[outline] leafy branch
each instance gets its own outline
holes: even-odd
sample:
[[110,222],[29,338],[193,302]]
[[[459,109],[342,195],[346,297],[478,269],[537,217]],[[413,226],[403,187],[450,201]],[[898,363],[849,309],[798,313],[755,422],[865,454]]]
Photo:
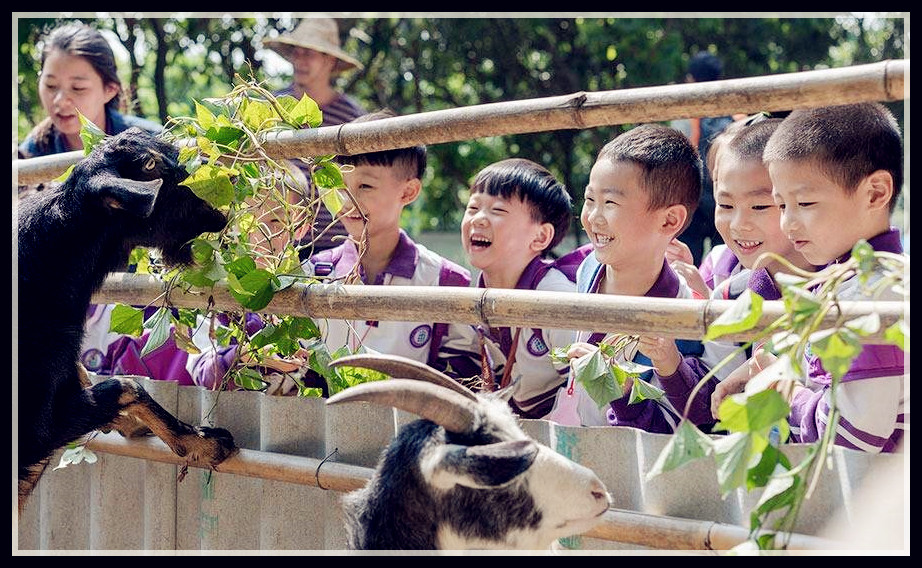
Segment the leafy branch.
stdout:
[[[298,99],[285,95],[276,97],[255,80],[244,80],[238,75],[235,87],[227,95],[194,101],[195,116],[170,117],[160,136],[179,147],[179,161],[190,175],[182,182],[205,201],[226,214],[229,223],[220,233],[202,235],[191,242],[194,265],[168,270],[151,251],[141,248],[132,251],[130,261],[139,273],[155,275],[167,284],[158,309],[145,320],[141,309],[119,305],[113,311],[111,331],[137,336],[150,329],[142,357],[173,337],[179,347],[193,353],[200,352],[192,338],[206,326],[211,349],[237,344],[236,357],[221,386],[232,384],[244,389],[267,390],[271,383],[258,369],[279,372],[295,382],[301,396],[319,396],[319,389],[307,389],[300,379],[308,367],[326,378],[331,395],[351,381],[383,378],[370,370],[356,380],[357,369],[318,370],[317,361],[330,359],[316,323],[311,318],[258,314],[279,293],[297,282],[315,282],[303,269],[300,259],[303,249],[313,250],[314,240],[308,240],[320,207],[325,207],[335,216],[344,204],[340,192],[348,192],[335,156],[303,157],[297,161],[277,160],[265,152],[262,142],[267,136],[304,127],[315,128],[322,124],[322,114],[316,102],[306,95]],[[223,283],[240,305],[242,311],[218,314],[212,309],[173,308],[168,304],[169,291],[178,286],[188,292],[201,292]],[[81,133],[87,153],[106,135],[87,120]],[[248,326],[254,316],[259,319],[259,332],[248,332]]]
[[[687,420],[683,420],[647,475],[648,479],[708,455],[715,459],[720,490],[724,496],[743,485],[749,491],[761,488],[762,493],[750,516],[750,538],[761,549],[784,548],[788,541],[774,542],[779,532],[789,536],[793,531],[800,508],[816,487],[834,441],[839,414],[836,397],[840,382],[862,350],[861,338],[878,333],[881,320],[876,313],[847,320],[842,313],[837,294],[842,284],[855,277],[865,298],[877,299],[886,294],[909,301],[909,256],[876,251],[865,241],[855,245],[850,258],[816,273],[801,272],[779,257],[774,258],[787,266],[791,273],[778,273],[775,278],[781,288],[785,312],[741,348],[766,340],[764,348],[776,356],[776,360],[748,382],[743,393],[727,396],[718,409],[719,422],[714,428],[728,431],[725,436],[707,436]],[[805,382],[807,373],[802,364],[808,349],[819,357],[824,369],[831,374],[829,421],[823,436],[810,446],[800,463],[791,464],[781,449],[790,432],[787,420],[791,410],[788,400],[796,384]],[[762,316],[762,298],[748,291],[737,299],[734,306],[709,326],[705,340],[713,340],[724,335],[753,329]],[[901,318],[884,331],[884,341],[909,353],[909,328]],[[833,326],[827,329],[819,329],[830,313],[839,313]],[[715,368],[699,382],[691,398],[713,373]],[[726,364],[738,351],[721,361]]]

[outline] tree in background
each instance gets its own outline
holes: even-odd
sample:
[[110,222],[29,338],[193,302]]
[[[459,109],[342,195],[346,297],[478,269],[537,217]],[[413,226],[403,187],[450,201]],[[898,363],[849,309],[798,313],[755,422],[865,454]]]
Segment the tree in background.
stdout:
[[[689,57],[700,49],[712,51],[724,59],[726,79],[850,65],[904,57],[904,14],[871,17],[795,18],[342,18],[340,24],[344,47],[365,63],[365,71],[348,75],[340,87],[353,94],[370,109],[389,107],[399,115],[488,103],[682,82]],[[130,56],[128,65],[121,64],[130,107],[126,111],[165,122],[168,116],[192,115],[194,99],[223,95],[231,90],[234,73],[266,81],[271,90],[287,83],[261,47],[263,39],[294,28],[299,18],[233,17],[220,18],[95,18],[90,22],[112,34]],[[530,159],[547,166],[572,192],[577,212],[595,153],[605,142],[632,125],[493,137],[431,146],[424,194],[407,213],[408,230],[458,230],[470,177],[487,164],[512,155]],[[18,133],[21,139],[41,115],[36,89],[39,64],[37,38],[61,19],[22,18],[18,19]],[[902,118],[902,102],[892,105],[897,116]],[[574,236],[582,237],[574,214]]]

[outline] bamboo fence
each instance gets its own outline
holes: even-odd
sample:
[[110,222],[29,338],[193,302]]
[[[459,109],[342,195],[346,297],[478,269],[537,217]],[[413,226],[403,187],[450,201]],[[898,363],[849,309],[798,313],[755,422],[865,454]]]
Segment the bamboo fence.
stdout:
[[[669,120],[678,118],[781,110],[869,101],[908,100],[908,60],[889,60],[871,64],[768,76],[589,93],[490,104],[421,113],[371,122],[280,133],[264,138],[263,145],[269,155],[277,158],[370,152],[419,144],[436,144],[492,136]],[[716,300],[678,300],[512,290],[341,285],[335,284],[296,284],[276,295],[263,312],[321,318],[427,321],[436,313],[446,322],[653,334],[677,338],[701,339],[712,321],[728,310],[733,302]],[[749,537],[745,527],[611,509],[587,536],[662,549],[727,550]],[[217,467],[216,471],[345,491],[362,487],[374,471],[368,468],[298,456],[244,449]],[[93,301],[137,305],[164,303],[176,307],[236,310],[240,307],[223,284],[207,292],[165,288],[164,283],[152,276],[119,273],[110,275]],[[158,439],[126,440],[115,434],[97,435],[89,446],[101,452],[175,464],[184,463]],[[82,151],[13,161],[14,184],[32,184],[52,179],[82,158]],[[881,330],[910,313],[908,302],[843,302],[839,312],[831,313],[821,327],[833,326],[845,319],[876,313],[881,316]],[[838,544],[818,537],[794,534],[790,541],[790,550],[823,550],[839,548]],[[782,302],[766,302],[756,331],[783,314]],[[727,340],[749,340],[757,331],[725,336]],[[881,331],[861,340],[869,344],[882,339]]]
[[[799,108],[872,101],[895,101],[909,98],[908,82],[903,81],[909,69],[909,60],[887,60],[882,62],[838,68],[734,79],[597,92],[580,92],[561,96],[502,102],[418,113],[370,122],[284,132],[266,136],[263,143],[266,153],[275,158],[293,158],[334,154],[345,155],[405,147],[418,144],[438,144],[484,137],[668,120],[690,117],[789,110]],[[79,151],[13,161],[14,178],[22,185],[33,184],[55,178],[84,156]]]
[[[711,323],[735,304],[729,300],[694,300],[484,288],[384,286],[295,283],[291,287],[276,294],[262,313],[319,318],[350,319],[372,319],[380,321],[431,321],[435,313],[445,323],[481,324],[489,327],[512,326],[637,334],[651,334],[684,339],[702,339]],[[164,283],[154,276],[123,273],[108,276],[101,290],[94,295],[94,302],[134,305],[166,305],[182,308],[205,308],[211,303],[218,311],[240,311],[240,305],[230,293],[226,284],[220,283],[207,292],[175,288],[167,292]],[[897,301],[849,301],[839,303],[839,310],[830,310],[819,329],[828,329],[850,319],[875,313],[880,317],[881,325],[878,331],[860,339],[864,343],[881,342],[885,329],[904,316],[908,319],[909,304]],[[780,301],[763,302],[763,313],[753,330],[722,336],[726,340],[742,341],[753,338],[759,331],[784,314],[784,303]]]
[[[647,514],[633,511],[610,508],[596,527],[584,533],[583,536],[664,550],[728,550],[748,540],[750,531],[744,527],[717,522]],[[362,488],[373,475],[375,469],[310,458],[254,450],[240,449],[237,453],[214,468],[218,472],[303,485],[341,492],[347,492]],[[161,440],[154,437],[127,439],[116,433],[96,435],[87,445],[93,451],[183,466],[186,460],[178,456]],[[846,544],[821,537],[793,533],[789,535],[788,550],[842,550]]]

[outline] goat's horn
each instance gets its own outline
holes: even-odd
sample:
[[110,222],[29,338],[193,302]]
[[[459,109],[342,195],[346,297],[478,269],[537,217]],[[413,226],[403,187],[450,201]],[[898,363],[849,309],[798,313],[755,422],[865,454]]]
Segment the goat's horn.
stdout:
[[472,400],[476,400],[476,395],[470,390],[460,384],[447,375],[425,364],[406,357],[394,355],[370,354],[365,353],[352,355],[340,358],[329,363],[329,367],[348,366],[366,368],[381,372],[395,378],[402,378],[422,380],[434,384],[443,386],[456,392]]
[[363,401],[390,406],[412,413],[436,423],[450,432],[463,433],[472,432],[478,424],[477,402],[457,393],[440,386],[415,380],[398,378],[359,384],[348,388],[329,398],[326,404],[335,404],[352,401]]

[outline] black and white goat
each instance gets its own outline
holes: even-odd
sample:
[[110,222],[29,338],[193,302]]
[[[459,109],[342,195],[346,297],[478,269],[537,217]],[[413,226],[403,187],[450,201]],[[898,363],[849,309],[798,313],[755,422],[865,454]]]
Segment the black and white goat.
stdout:
[[372,368],[396,378],[353,386],[329,398],[327,405],[360,400],[392,406],[422,417],[404,426],[383,454],[371,479],[365,487],[346,495],[343,502],[348,546],[353,549],[420,549],[424,550],[497,549],[539,550],[552,548],[557,539],[582,533],[594,527],[612,503],[606,488],[595,473],[530,438],[520,427],[506,400],[494,395],[477,395],[437,371],[412,360],[396,356],[363,354],[340,358],[330,365]]
[[88,305],[108,273],[125,267],[130,250],[139,245],[159,249],[167,265],[182,265],[192,263],[189,241],[203,233],[221,231],[227,223],[225,216],[180,184],[187,176],[174,146],[134,127],[120,134],[106,138],[74,168],[67,180],[21,200],[18,213],[18,470],[20,511],[55,450],[93,430],[119,427],[131,420],[139,420],[190,463],[218,464],[236,451],[232,436],[225,429],[190,426],[176,419],[152,399],[137,382],[126,378],[112,378],[91,386],[78,362]]

